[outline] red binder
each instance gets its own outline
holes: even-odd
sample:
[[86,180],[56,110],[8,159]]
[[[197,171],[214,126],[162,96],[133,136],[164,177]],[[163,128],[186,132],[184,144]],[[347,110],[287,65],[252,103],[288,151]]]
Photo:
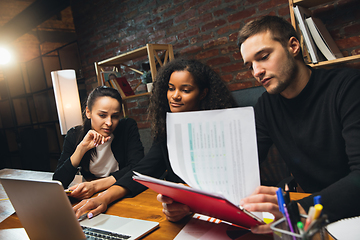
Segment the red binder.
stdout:
[[129,96],[134,95],[134,92],[128,82],[126,78],[124,77],[118,77],[116,78],[117,82],[122,90],[126,96]]
[[261,219],[251,213],[240,207],[240,208],[235,205],[224,198],[204,191],[195,189],[187,186],[157,179],[134,172],[136,175],[132,176],[134,180],[163,195],[171,198],[175,201],[182,203],[189,206],[192,212],[202,214],[235,224],[245,228],[249,229],[253,226],[265,224]]

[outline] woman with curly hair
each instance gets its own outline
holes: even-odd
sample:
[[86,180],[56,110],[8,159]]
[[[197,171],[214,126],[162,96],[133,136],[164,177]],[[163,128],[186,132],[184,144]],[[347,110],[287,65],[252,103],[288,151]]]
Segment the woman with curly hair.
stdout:
[[[195,60],[176,59],[163,66],[159,71],[156,78],[150,99],[149,114],[149,118],[151,121],[151,128],[154,142],[148,153],[132,170],[147,175],[157,178],[161,178],[165,177],[168,181],[183,183],[183,180],[178,177],[173,171],[170,165],[166,141],[166,112],[180,112],[206,110],[221,109],[228,108],[236,105],[229,91],[218,75],[209,67]],[[106,210],[108,204],[125,196],[135,196],[147,188],[132,180],[133,173],[129,172],[111,187],[97,197],[82,201],[74,207],[77,217],[79,217],[88,210],[93,209],[88,214],[89,219],[90,218]]]

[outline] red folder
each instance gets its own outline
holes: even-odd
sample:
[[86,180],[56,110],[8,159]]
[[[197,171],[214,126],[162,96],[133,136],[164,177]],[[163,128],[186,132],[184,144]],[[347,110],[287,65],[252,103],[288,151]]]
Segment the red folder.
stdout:
[[242,208],[235,205],[222,197],[183,185],[165,181],[157,179],[136,173],[133,177],[134,180],[163,195],[172,198],[174,201],[182,203],[189,206],[192,212],[202,214],[235,224],[245,228],[249,229],[253,226],[264,224],[266,224],[256,216]]

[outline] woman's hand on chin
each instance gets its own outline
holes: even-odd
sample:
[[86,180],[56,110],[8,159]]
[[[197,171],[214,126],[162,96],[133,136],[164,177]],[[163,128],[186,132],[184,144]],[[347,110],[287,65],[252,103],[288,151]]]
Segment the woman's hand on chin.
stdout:
[[88,150],[89,150],[102,144],[103,144],[108,141],[111,137],[109,136],[106,137],[94,130],[89,130],[83,139],[81,143],[81,147],[82,146]]

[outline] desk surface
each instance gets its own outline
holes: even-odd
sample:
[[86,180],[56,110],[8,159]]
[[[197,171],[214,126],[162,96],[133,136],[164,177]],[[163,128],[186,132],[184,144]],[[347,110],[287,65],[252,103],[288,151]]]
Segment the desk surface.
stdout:
[[[140,219],[159,222],[161,227],[143,238],[148,240],[155,239],[173,239],[180,231],[190,219],[190,217],[178,223],[173,223],[166,220],[165,216],[162,212],[162,204],[156,200],[157,193],[149,189],[133,198],[123,199],[112,204],[108,209],[106,213],[123,217],[135,218]],[[22,238],[23,234],[23,229],[13,229],[16,228],[23,228],[16,214],[14,213],[0,223],[0,239],[27,239],[29,238]],[[261,240],[272,239],[272,237],[261,235],[256,235],[249,233],[237,239],[245,240],[250,239]],[[292,194],[291,197],[295,200],[304,197],[304,194]],[[1,191],[4,191],[0,185],[0,195],[3,196]],[[0,170],[0,177],[4,172],[4,170]],[[33,173],[27,170],[27,174],[31,174]],[[9,175],[9,169],[5,172]],[[10,200],[2,200],[6,202]],[[13,235],[18,234],[16,237]],[[22,173],[22,177],[25,177]],[[44,173],[45,175],[49,173]]]

